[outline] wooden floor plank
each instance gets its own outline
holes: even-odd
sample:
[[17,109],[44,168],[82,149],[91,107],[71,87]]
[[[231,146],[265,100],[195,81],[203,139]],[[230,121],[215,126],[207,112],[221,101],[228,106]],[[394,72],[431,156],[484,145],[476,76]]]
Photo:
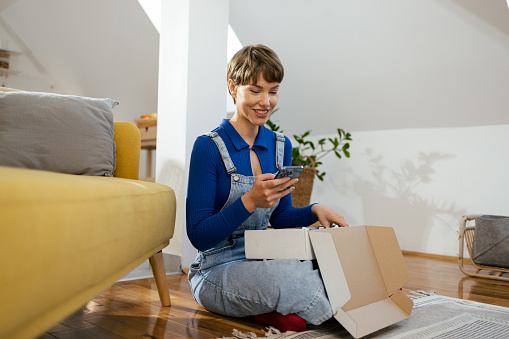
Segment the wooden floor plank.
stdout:
[[[169,284],[172,307],[161,307],[156,287],[153,279],[146,279],[118,282],[94,298],[80,310],[59,323],[38,338],[41,339],[56,338],[60,339],[103,338],[120,338],[145,339],[149,338],[204,339],[218,338],[231,335],[234,329],[244,332],[254,331],[260,338],[264,336],[263,326],[258,324],[251,318],[234,318],[221,316],[207,311],[197,304],[192,296],[186,275],[169,275],[166,280]],[[408,293],[415,290],[434,290],[438,294],[502,306],[509,307],[509,282],[504,282],[466,276],[459,269],[454,259],[419,255],[412,253],[405,253],[405,259],[410,275],[410,281],[405,285],[403,290]]]
[[486,303],[507,307],[509,307],[509,282],[500,281],[481,278],[474,278],[464,275],[459,269],[457,263],[448,261],[436,260],[432,260],[412,255],[406,255],[405,258],[410,275],[410,280],[405,286],[405,290],[434,290],[438,294],[461,299],[466,299]]

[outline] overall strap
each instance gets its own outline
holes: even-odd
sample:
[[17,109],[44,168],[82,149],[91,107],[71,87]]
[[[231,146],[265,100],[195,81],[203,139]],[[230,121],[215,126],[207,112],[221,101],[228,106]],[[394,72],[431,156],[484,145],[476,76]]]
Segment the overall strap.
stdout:
[[278,132],[274,132],[276,135],[276,165],[279,171],[283,166],[284,152],[285,142],[285,138],[283,134]]
[[228,151],[224,142],[217,132],[208,132],[204,134],[208,136],[216,143],[217,146],[223,161],[226,170],[228,174],[231,174],[236,172],[237,170],[233,163],[231,159]]

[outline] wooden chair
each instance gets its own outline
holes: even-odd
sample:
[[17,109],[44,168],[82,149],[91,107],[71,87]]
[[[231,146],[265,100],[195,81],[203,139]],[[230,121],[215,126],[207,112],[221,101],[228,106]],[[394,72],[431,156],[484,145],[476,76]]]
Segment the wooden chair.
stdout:
[[475,268],[475,271],[469,271],[465,269],[464,249],[465,243],[470,257],[472,259],[472,252],[475,228],[475,226],[467,226],[467,222],[475,219],[479,215],[466,215],[461,218],[459,229],[459,252],[458,256],[459,262],[458,262],[460,270],[465,274],[470,276],[505,281],[509,281],[509,277],[501,276],[505,273],[509,273],[509,269],[500,267],[480,265],[470,260],[469,264]]

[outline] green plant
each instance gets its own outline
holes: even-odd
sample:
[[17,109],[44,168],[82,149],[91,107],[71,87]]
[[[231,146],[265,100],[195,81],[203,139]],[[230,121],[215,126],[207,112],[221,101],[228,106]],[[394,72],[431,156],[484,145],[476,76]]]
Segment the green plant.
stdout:
[[[320,160],[333,151],[337,158],[342,159],[342,154],[348,158],[350,157],[349,148],[350,146],[349,141],[351,141],[351,134],[339,128],[337,130],[338,136],[333,138],[320,138],[316,144],[306,138],[310,135],[311,131],[309,130],[300,135],[292,135],[298,145],[292,149],[292,165],[296,166],[301,165],[305,167],[310,167],[314,166],[316,170],[316,175],[320,181],[322,181],[327,172],[321,172],[316,168],[324,163]],[[271,120],[273,114],[279,110],[275,109],[271,114],[267,122],[267,124],[271,130],[283,133],[283,130]]]

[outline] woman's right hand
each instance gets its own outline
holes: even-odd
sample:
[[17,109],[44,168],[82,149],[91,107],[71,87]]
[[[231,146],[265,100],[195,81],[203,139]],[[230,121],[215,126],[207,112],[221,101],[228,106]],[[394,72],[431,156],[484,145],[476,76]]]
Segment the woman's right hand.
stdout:
[[[269,208],[276,204],[279,199],[291,193],[296,187],[289,187],[296,183],[299,179],[291,179],[288,177],[278,179],[274,179],[275,175],[270,173],[268,173],[257,176],[252,188],[241,197],[244,205],[249,212],[254,212],[256,208]],[[291,188],[284,189],[288,187]]]

